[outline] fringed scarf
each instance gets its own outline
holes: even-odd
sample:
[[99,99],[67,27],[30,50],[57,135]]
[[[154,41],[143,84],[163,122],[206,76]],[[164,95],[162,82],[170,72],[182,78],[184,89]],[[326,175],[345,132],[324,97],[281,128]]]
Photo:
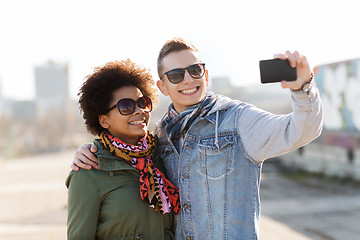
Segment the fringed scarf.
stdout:
[[167,134],[170,138],[179,153],[182,145],[182,140],[191,125],[198,117],[202,117],[206,115],[214,105],[217,99],[215,94],[209,91],[203,101],[187,109],[179,114],[175,109],[173,104],[169,105],[167,116],[165,122],[167,125]]
[[123,159],[130,165],[140,171],[140,192],[141,198],[157,211],[163,214],[171,212],[172,209],[176,215],[179,213],[180,209],[179,193],[177,188],[167,179],[161,171],[154,167],[151,154],[155,148],[155,141],[150,132],[147,132],[146,136],[140,139],[137,145],[126,144],[118,138],[113,136],[107,132],[102,132],[100,135],[101,142],[106,149],[113,155]]

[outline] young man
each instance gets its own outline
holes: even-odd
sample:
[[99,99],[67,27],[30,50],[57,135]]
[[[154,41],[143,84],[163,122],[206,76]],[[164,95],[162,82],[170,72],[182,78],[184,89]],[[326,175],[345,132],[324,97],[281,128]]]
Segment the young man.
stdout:
[[[261,168],[264,160],[296,149],[310,142],[320,134],[322,129],[322,104],[307,59],[297,52],[276,55],[275,58],[288,59],[292,67],[297,67],[297,80],[293,82],[281,82],[282,87],[292,89],[293,113],[286,115],[276,115],[266,112],[251,105],[206,91],[210,77],[196,48],[182,39],[177,38],[167,41],[160,52],[158,60],[158,72],[160,79],[156,84],[163,94],[170,97],[172,101],[168,111],[158,123],[155,132],[159,139],[158,155],[163,158],[169,179],[180,191],[181,212],[176,217],[176,239],[258,239],[258,229],[260,210],[260,200],[259,195]],[[86,145],[78,150],[72,168],[76,171],[77,166],[88,168],[85,164],[96,166],[90,159],[96,161],[90,153],[90,146]]]

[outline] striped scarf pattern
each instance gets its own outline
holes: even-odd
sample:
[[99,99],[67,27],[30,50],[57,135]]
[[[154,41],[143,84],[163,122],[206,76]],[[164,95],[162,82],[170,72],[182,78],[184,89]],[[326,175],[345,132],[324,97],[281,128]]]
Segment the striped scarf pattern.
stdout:
[[164,121],[167,125],[167,134],[170,138],[179,154],[182,144],[182,140],[193,122],[200,117],[204,116],[209,112],[216,102],[216,95],[209,91],[203,101],[187,109],[179,114],[175,109],[173,104],[169,105],[167,116]]
[[140,176],[139,180],[140,184],[140,197],[146,202],[155,210],[163,214],[171,212],[172,209],[176,215],[180,212],[180,208],[179,191],[165,176],[161,171],[154,167],[151,154],[155,148],[155,140],[151,133],[149,132],[143,137],[139,139],[139,142],[135,145],[126,144],[118,138],[113,136],[108,132],[105,131],[100,134],[100,141],[105,148],[110,151],[111,154],[125,160],[130,165],[135,168],[140,172]]

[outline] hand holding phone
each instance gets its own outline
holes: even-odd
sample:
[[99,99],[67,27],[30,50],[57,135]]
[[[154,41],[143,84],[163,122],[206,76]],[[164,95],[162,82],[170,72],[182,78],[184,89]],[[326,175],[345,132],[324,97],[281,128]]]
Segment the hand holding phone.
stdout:
[[280,82],[284,80],[287,81],[294,81],[298,78],[297,77],[296,67],[291,67],[289,61],[286,59],[272,59],[268,60],[262,60],[259,62],[261,81],[262,84],[277,82]]

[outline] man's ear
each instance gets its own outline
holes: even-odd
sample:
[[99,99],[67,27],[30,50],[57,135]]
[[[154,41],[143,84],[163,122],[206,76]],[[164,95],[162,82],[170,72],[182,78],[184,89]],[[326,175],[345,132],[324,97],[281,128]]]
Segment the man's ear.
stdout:
[[206,87],[208,87],[209,83],[209,76],[207,68],[205,71],[205,75]]
[[161,80],[159,80],[156,82],[157,86],[164,96],[168,96],[168,93],[165,85],[163,81]]
[[99,115],[98,119],[101,126],[106,129],[109,128],[108,117],[105,115]]

